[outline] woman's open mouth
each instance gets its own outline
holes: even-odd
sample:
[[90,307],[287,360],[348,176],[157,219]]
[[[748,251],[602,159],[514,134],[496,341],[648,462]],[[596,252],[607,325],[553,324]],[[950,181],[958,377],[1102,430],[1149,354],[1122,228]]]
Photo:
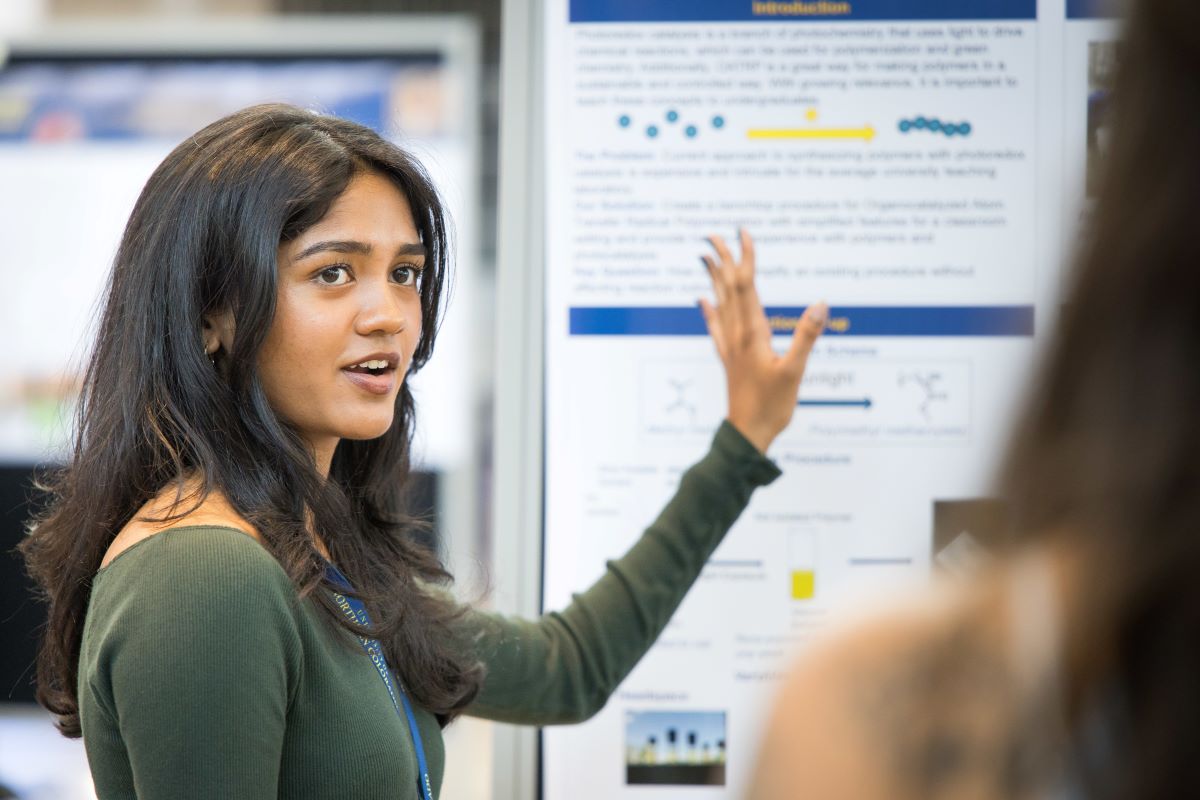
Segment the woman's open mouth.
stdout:
[[380,356],[367,359],[355,364],[341,368],[344,375],[359,388],[369,393],[377,395],[385,395],[392,392],[396,384],[396,364],[399,359],[391,356]]

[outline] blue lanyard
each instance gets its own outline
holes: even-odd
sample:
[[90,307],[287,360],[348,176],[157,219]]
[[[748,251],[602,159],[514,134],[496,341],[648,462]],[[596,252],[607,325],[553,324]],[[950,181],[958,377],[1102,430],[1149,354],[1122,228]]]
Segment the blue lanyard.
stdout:
[[[398,716],[402,713],[407,719],[418,763],[419,773],[418,787],[423,800],[434,800],[421,736],[411,704],[399,681],[393,682],[391,671],[387,664],[382,647],[377,640],[360,635],[359,640],[381,677]],[[370,619],[362,600],[334,592],[335,601],[346,617],[360,626],[370,626]],[[348,590],[352,588],[345,576],[332,564],[328,564],[327,577],[335,584]]]

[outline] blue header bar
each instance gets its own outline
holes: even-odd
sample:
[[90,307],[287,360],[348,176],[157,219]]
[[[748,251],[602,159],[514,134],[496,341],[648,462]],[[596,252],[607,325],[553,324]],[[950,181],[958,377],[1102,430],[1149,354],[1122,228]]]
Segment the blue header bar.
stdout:
[[572,23],[732,22],[756,21],[857,21],[988,20],[1036,20],[1036,0],[570,0],[569,18]]
[[1121,14],[1114,0],[1066,0],[1067,19],[1117,19]]
[[[1034,306],[976,306],[832,307],[825,335],[844,336],[959,336],[1026,337],[1034,335]],[[708,335],[699,307],[572,307],[569,311],[569,333],[573,336],[687,336]],[[776,335],[791,335],[805,307],[773,307],[765,309],[773,331]]]

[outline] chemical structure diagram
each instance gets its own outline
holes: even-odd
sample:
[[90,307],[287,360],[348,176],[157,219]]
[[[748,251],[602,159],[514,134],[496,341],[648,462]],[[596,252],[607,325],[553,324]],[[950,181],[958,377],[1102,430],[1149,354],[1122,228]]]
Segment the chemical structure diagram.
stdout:
[[921,399],[918,409],[927,422],[931,419],[930,410],[933,403],[949,401],[949,395],[941,385],[943,381],[943,374],[939,371],[914,371],[898,373],[898,384],[900,388],[915,385],[921,390]]
[[695,423],[697,413],[697,409],[694,403],[689,399],[687,390],[693,381],[667,378],[667,382],[674,391],[675,397],[664,409],[666,414],[674,416],[678,412],[685,412],[690,422]]

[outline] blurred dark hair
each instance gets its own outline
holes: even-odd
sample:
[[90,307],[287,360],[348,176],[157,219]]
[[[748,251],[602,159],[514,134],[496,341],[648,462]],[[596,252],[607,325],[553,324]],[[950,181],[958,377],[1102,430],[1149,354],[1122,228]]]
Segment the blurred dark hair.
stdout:
[[1059,326],[1039,369],[1001,477],[1020,530],[1062,536],[1087,555],[1087,583],[1068,616],[1068,713],[1081,731],[1100,709],[1109,741],[1103,758],[1080,761],[1088,797],[1175,798],[1200,784],[1194,737],[1200,725],[1200,228],[1200,5],[1190,0],[1136,0],[1119,46],[1111,145],[1094,213],[1086,227]]
[[[257,355],[275,315],[277,248],[319,221],[355,176],[370,171],[390,179],[407,198],[428,257],[420,286],[422,330],[409,373],[416,372],[432,354],[449,257],[446,216],[436,191],[420,163],[364,126],[284,105],[258,105],[208,125],[175,149],[153,173],[134,207],[115,260],[93,351],[86,370],[70,462],[47,481],[50,503],[20,548],[50,607],[38,664],[38,699],[55,715],[65,736],[81,735],[76,688],[81,640],[93,577],[116,534],[151,497],[195,474],[204,481],[194,505],[218,490],[257,531],[303,596],[312,596],[332,624],[353,629],[324,590],[324,561],[315,549],[310,526],[371,608],[376,633],[416,702],[447,722],[472,699],[482,679],[482,667],[453,648],[450,626],[461,612],[451,601],[421,588],[451,580],[437,557],[411,537],[418,522],[404,513],[400,492],[409,474],[415,403],[406,383],[402,383],[391,429],[373,441],[342,441],[335,451],[328,481],[319,476],[306,444],[272,411],[256,374]],[[236,323],[232,348],[218,351],[215,367],[203,350],[202,319],[211,312],[230,312]]]

